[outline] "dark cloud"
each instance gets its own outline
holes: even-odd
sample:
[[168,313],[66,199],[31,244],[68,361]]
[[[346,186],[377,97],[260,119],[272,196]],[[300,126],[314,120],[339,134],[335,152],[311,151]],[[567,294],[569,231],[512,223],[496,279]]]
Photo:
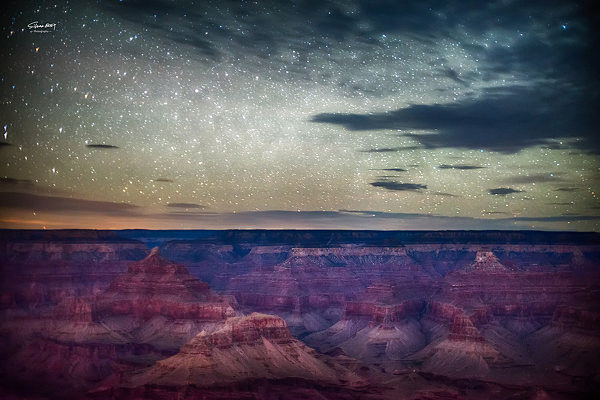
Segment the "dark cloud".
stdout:
[[[287,229],[365,229],[365,226],[376,226],[380,230],[438,230],[441,225],[447,229],[463,230],[518,229],[532,229],[531,223],[533,222],[540,227],[551,227],[562,226],[561,222],[569,221],[573,222],[593,220],[600,220],[600,217],[582,215],[532,218],[518,217],[482,218],[450,216],[416,213],[398,213],[364,210],[352,210],[342,209],[337,211],[294,211],[276,210],[254,211],[231,213],[189,212],[171,212],[163,214],[152,215],[151,217],[162,221],[192,228],[199,227],[203,228],[217,226],[221,229],[252,229],[256,228]],[[495,215],[500,212],[490,212]]]
[[153,181],[155,182],[161,182],[170,183],[175,182],[171,179],[165,178],[158,178]]
[[[215,64],[225,56],[243,62],[255,62],[268,73],[285,70],[286,75],[326,84],[334,83],[354,93],[378,96],[389,94],[389,80],[382,85],[384,78],[337,77],[331,67],[319,68],[319,60],[326,59],[328,65],[368,62],[373,50],[385,46],[384,37],[393,33],[419,43],[426,51],[437,52],[439,39],[457,41],[468,58],[477,60],[477,73],[443,63],[435,67],[434,74],[465,87],[474,79],[484,83],[502,79],[507,75],[526,84],[488,88],[453,103],[412,105],[389,113],[335,114],[317,114],[312,121],[342,125],[352,130],[399,129],[411,131],[410,136],[427,148],[451,147],[488,150],[511,153],[536,145],[555,147],[559,138],[581,139],[572,146],[600,152],[600,144],[596,134],[599,118],[595,110],[600,91],[597,76],[600,54],[596,37],[596,22],[582,4],[561,1],[535,2],[474,2],[428,4],[416,0],[386,1],[355,0],[343,4],[332,0],[297,2],[201,2],[195,7],[166,0],[133,0],[125,2],[106,2],[102,4],[108,11],[134,22],[156,37],[188,46],[195,51],[190,53]],[[466,39],[504,36],[509,32],[516,37],[509,46]],[[356,51],[357,60],[349,60],[341,49],[351,47],[368,51]],[[386,148],[362,150],[366,152],[392,152],[406,149],[391,146]],[[292,62],[287,59],[291,48],[298,56]],[[439,50],[440,61],[444,59],[444,51]],[[448,84],[442,84],[440,90],[448,90]]]
[[118,146],[103,144],[87,144],[86,147],[96,149],[119,149],[119,147]]
[[418,184],[412,183],[404,183],[393,181],[378,181],[370,183],[371,186],[384,188],[388,190],[397,191],[419,191],[422,189],[427,189],[427,185]]
[[573,202],[551,202],[546,204],[553,205],[570,206],[574,204]]
[[7,142],[0,142],[0,148],[10,146],[12,146],[12,144]]
[[[218,220],[222,224],[229,224],[236,228],[257,226],[262,227],[287,228],[285,227],[320,229],[364,229],[367,224],[374,224],[381,230],[418,229],[438,229],[441,222],[448,229],[480,229],[485,225],[488,229],[499,228],[506,225],[506,223],[467,217],[448,217],[429,214],[409,213],[390,213],[377,211],[361,210],[315,211],[305,211],[299,212],[279,210],[270,210],[266,211],[233,213],[199,217],[204,226]],[[189,216],[185,219],[189,221]]]
[[482,212],[482,214],[491,215],[508,215],[508,213],[507,212],[495,211],[484,211],[486,212]]
[[208,216],[217,215],[220,213],[208,211],[191,211],[185,210],[187,211],[172,211],[165,214],[156,214],[151,216],[162,219],[171,217],[175,216],[184,218],[195,217]]
[[579,188],[569,187],[561,187],[556,189],[555,190],[555,191],[568,192],[573,192],[581,190]]
[[368,153],[377,153],[396,152],[409,151],[414,150],[421,149],[424,147],[418,146],[399,146],[401,147],[380,148],[364,150],[359,150],[359,152]]
[[494,195],[498,195],[502,196],[514,193],[518,193],[523,192],[523,191],[510,188],[494,188],[488,190],[489,194]]
[[[460,45],[482,64],[479,79],[491,79],[501,73],[534,73],[562,77],[579,74],[583,68],[593,76],[594,64],[589,61],[593,44],[588,38],[595,27],[593,21],[587,21],[582,7],[574,2],[551,1],[542,3],[464,1],[459,5],[452,3],[424,3],[417,0],[398,1],[388,0],[378,1],[358,0],[341,3],[334,0],[291,2],[262,1],[258,2],[239,1],[201,2],[192,8],[184,2],[164,0],[133,0],[125,2],[103,2],[102,6],[112,13],[140,25],[153,36],[189,47],[193,56],[215,63],[230,55],[242,62],[254,56],[269,61],[275,71],[282,65],[290,75],[300,75],[318,80],[327,82],[333,74],[330,69],[315,69],[315,54],[324,50],[330,60],[335,60],[336,50],[347,45],[357,48],[364,46],[380,47],[383,35],[398,34],[427,47],[434,47],[439,39],[483,38],[489,34],[502,35],[508,32],[524,32],[528,33],[510,46],[485,46],[468,39]],[[377,96],[387,91],[389,85],[382,85],[375,79],[358,80],[348,77],[341,85],[352,91]],[[437,74],[465,87],[470,81],[469,73],[438,64]],[[277,55],[295,49],[299,58],[292,63],[283,60],[277,65]],[[369,61],[368,55],[357,52],[356,65]],[[569,30],[560,27],[564,21],[569,21]],[[535,81],[534,76],[527,76],[531,82]]]
[[461,78],[459,73],[456,71],[450,68],[445,68],[440,70],[440,76],[448,78],[454,82],[462,86],[469,86],[469,84],[465,79]]
[[555,173],[551,174],[547,173],[545,174],[519,175],[510,177],[504,180],[505,183],[520,184],[541,183],[548,182],[559,182],[564,180],[559,177],[562,173]]
[[92,213],[116,215],[122,216],[133,215],[138,215],[138,207],[130,204],[87,200],[63,197],[45,196],[25,193],[9,192],[4,192],[0,197],[0,207],[14,209],[42,211],[48,211],[68,213]]
[[33,185],[33,181],[32,181],[28,179],[20,179],[8,177],[0,177],[0,184],[13,185]]
[[381,171],[398,172],[405,172],[408,170],[401,168],[384,168],[380,169],[372,169],[370,170]]
[[530,221],[551,222],[560,222],[577,221],[581,221],[600,220],[600,216],[596,215],[578,215],[574,214],[572,215],[551,216],[547,217],[518,217],[513,219],[516,221]]
[[550,143],[542,147],[546,149],[556,150],[560,150],[567,149],[573,146],[571,145],[573,144],[566,145],[568,144],[554,143]]
[[[214,21],[209,21],[203,13],[201,8],[190,8],[184,3],[171,2],[167,0],[133,0],[125,3],[121,2],[109,2],[105,3],[107,10],[114,13],[127,20],[144,25],[150,31],[155,35],[160,36],[168,40],[191,47],[204,57],[210,60],[220,60],[221,53],[215,43],[215,35],[220,39],[229,34],[230,29],[219,24]],[[210,36],[204,33],[209,32]]]
[[554,92],[554,88],[538,87],[512,86],[484,89],[481,96],[461,100],[454,103],[423,105],[413,105],[387,113],[361,114],[318,114],[312,117],[312,122],[342,125],[348,129],[357,131],[381,129],[423,131],[423,133],[411,133],[406,135],[428,148],[455,148],[480,149],[508,153],[514,153],[528,147],[547,144],[555,139],[565,137],[578,138],[577,147],[600,150],[600,142],[595,130],[598,121],[591,97],[583,104],[576,101],[580,94],[567,94]]
[[203,209],[207,207],[198,204],[192,203],[170,203],[166,205],[168,206],[166,207],[177,208],[182,208],[199,209]]
[[[426,229],[432,226],[439,230],[440,222],[449,229],[531,229],[529,222],[537,222],[541,224],[557,222],[574,221],[600,220],[600,216],[577,215],[573,216],[537,217],[480,218],[466,217],[441,216],[430,214],[408,213],[397,213],[363,210],[348,210],[342,209],[338,211],[321,211],[299,212],[274,210],[255,212],[245,212],[234,214],[217,214],[212,217],[222,220],[236,219],[237,223],[242,222],[249,225],[258,224],[264,221],[269,221],[291,225],[295,224],[313,226],[321,226],[327,229],[333,226],[355,229],[364,229],[365,222],[376,220],[380,229]],[[524,221],[524,225],[517,224]]]
[[462,164],[454,165],[442,164],[437,168],[442,169],[450,169],[465,170],[469,170],[486,168],[487,167],[472,165],[468,165]]

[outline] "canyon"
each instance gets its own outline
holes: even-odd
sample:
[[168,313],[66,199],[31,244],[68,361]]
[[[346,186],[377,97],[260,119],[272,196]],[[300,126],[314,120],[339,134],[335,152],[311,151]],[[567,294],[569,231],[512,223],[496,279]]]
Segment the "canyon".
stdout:
[[600,380],[600,234],[591,233],[518,231],[196,231],[0,231],[0,396],[8,398],[170,398],[483,399],[573,399],[598,397]]

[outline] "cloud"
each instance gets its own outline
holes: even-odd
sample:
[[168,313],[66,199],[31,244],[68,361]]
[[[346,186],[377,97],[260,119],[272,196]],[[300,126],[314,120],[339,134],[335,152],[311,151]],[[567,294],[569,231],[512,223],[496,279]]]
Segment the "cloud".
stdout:
[[206,206],[198,205],[200,204],[190,203],[170,203],[166,205],[168,206],[166,207],[175,208],[195,209],[202,209],[206,208]]
[[[595,110],[600,91],[597,76],[599,57],[595,20],[588,17],[586,8],[577,2],[552,1],[544,2],[462,2],[430,5],[416,0],[398,1],[381,1],[357,0],[345,2],[330,0],[302,2],[278,2],[276,7],[260,2],[226,2],[227,6],[219,6],[217,2],[202,2],[192,9],[183,3],[164,0],[133,0],[125,2],[102,2],[107,11],[141,26],[153,37],[189,48],[185,53],[214,65],[225,57],[238,60],[246,65],[253,64],[272,79],[278,79],[276,71],[285,70],[287,76],[338,87],[353,94],[357,92],[372,97],[398,93],[406,85],[386,72],[374,74],[368,69],[375,52],[390,45],[384,37],[403,43],[398,49],[398,65],[410,68],[401,58],[411,58],[410,46],[437,60],[430,72],[414,78],[442,79],[437,89],[448,91],[453,83],[464,87],[477,80],[477,89],[453,102],[441,104],[414,104],[389,113],[336,113],[314,115],[312,121],[342,125],[352,130],[401,129],[410,131],[409,135],[426,148],[454,147],[514,153],[525,148],[538,145],[556,147],[558,138],[581,139],[568,146],[600,151],[600,144],[596,134],[599,118]],[[343,71],[347,65],[357,66],[355,74],[333,73],[331,64]],[[402,147],[361,150],[372,153],[402,151]],[[458,54],[465,57],[464,66],[448,59]],[[123,51],[141,52],[140,47],[130,46]],[[450,49],[443,42],[449,40],[458,45]],[[497,83],[509,76],[507,85]],[[494,42],[491,38],[512,38]],[[350,48],[355,59],[348,58]],[[289,59],[292,48],[295,56]]]
[[33,185],[33,181],[28,179],[20,179],[8,177],[0,177],[0,184],[11,185],[25,185],[30,186],[28,185]]
[[358,150],[359,152],[368,153],[380,153],[395,152],[408,151],[421,149],[424,147],[418,146],[400,146],[400,147],[378,148],[374,149],[362,150]]
[[365,229],[365,227],[376,226],[376,229],[387,230],[409,229],[422,230],[432,229],[439,230],[440,225],[447,229],[502,229],[506,230],[523,229],[531,229],[531,222],[537,222],[540,226],[555,227],[554,223],[595,221],[600,220],[600,216],[588,215],[559,216],[551,217],[526,217],[484,218],[442,216],[430,214],[408,213],[393,213],[364,210],[313,211],[298,212],[275,210],[254,212],[244,212],[233,214],[218,214],[202,217],[202,223],[217,221],[237,227],[270,226],[274,228],[299,227],[316,229],[320,228],[325,229]]
[[233,213],[204,214],[190,215],[186,214],[176,215],[168,214],[163,216],[162,220],[166,222],[170,220],[179,222],[183,221],[191,226],[212,227],[216,225],[221,229],[253,229],[257,228],[278,229],[359,229],[396,230],[409,229],[413,230],[438,229],[441,225],[451,229],[480,229],[484,226],[488,229],[499,228],[507,224],[490,220],[477,219],[466,217],[448,217],[429,214],[407,213],[391,213],[363,210],[315,211],[301,211],[267,210],[265,211],[253,211]]
[[572,214],[574,215],[566,215],[543,217],[518,217],[513,219],[516,221],[529,221],[552,222],[557,222],[580,221],[587,221],[600,220],[600,216],[596,215],[578,215]]
[[[204,57],[214,60],[218,60],[221,53],[215,45],[213,35],[228,35],[229,29],[209,20],[203,13],[201,9],[189,8],[183,3],[178,4],[174,2],[157,0],[150,1],[134,0],[125,3],[115,2],[105,4],[107,10],[116,14],[125,19],[135,23],[142,24],[155,35],[174,42],[189,46],[200,53]],[[207,29],[211,35],[205,35]],[[188,22],[193,20],[195,24]],[[182,18],[184,15],[189,18]]]
[[158,178],[153,180],[155,181],[153,182],[161,182],[170,183],[175,182],[171,179],[165,178]]
[[381,171],[400,172],[405,172],[408,170],[401,168],[384,168],[380,169],[372,169],[370,170]]
[[573,192],[581,190],[579,188],[571,187],[561,187],[554,190],[556,191],[569,192]]
[[86,144],[86,147],[94,149],[119,149],[119,147],[118,146],[103,144]]
[[4,192],[0,197],[0,207],[5,208],[42,212],[42,211],[51,212],[66,213],[70,214],[75,213],[92,213],[116,215],[138,215],[139,207],[129,204],[87,200],[74,198],[60,197],[38,195],[26,193],[8,192]]
[[12,146],[12,144],[7,142],[0,142],[0,148],[5,147]]
[[436,195],[446,197],[460,197],[458,196],[450,193],[442,192],[434,192],[433,195]]
[[397,191],[419,191],[422,189],[427,189],[427,185],[418,184],[412,183],[405,183],[393,181],[378,181],[370,183],[371,186],[384,188],[388,190]]
[[16,191],[20,193],[28,193],[43,196],[48,195],[52,197],[58,197],[70,194],[72,192],[68,192],[64,189],[51,186],[40,185],[40,184],[30,179],[25,179],[9,177],[0,177],[0,196],[9,195],[5,191],[11,192]]
[[547,173],[545,174],[521,175],[513,176],[508,178],[503,181],[507,183],[518,184],[543,183],[546,182],[556,182],[563,181],[563,179],[556,175],[561,175],[561,173]]
[[445,68],[440,70],[440,75],[443,77],[449,78],[449,79],[462,86],[469,86],[469,81],[468,83],[465,79],[461,78],[459,73],[454,70],[450,68]]
[[196,217],[209,216],[219,215],[219,213],[210,211],[183,211],[177,210],[179,211],[172,211],[165,214],[154,214],[149,217],[163,219],[168,219],[175,216],[184,218],[184,219],[192,217]]
[[414,132],[404,135],[417,141],[427,148],[451,148],[482,149],[506,153],[514,153],[529,147],[548,144],[558,138],[569,137],[581,140],[575,142],[578,148],[600,150],[600,141],[594,127],[594,122],[599,122],[590,103],[581,104],[574,100],[578,93],[562,94],[545,87],[516,86],[483,89],[480,96],[443,104],[413,105],[390,112],[383,113],[361,114],[326,113],[314,115],[311,122],[341,125],[350,130],[356,131],[379,130],[406,130]]
[[486,168],[487,167],[472,165],[466,165],[462,164],[454,165],[442,164],[437,168],[442,169],[450,169],[465,170],[469,170]]
[[490,189],[488,190],[489,194],[494,195],[498,195],[503,196],[514,193],[518,193],[523,192],[523,191],[510,188],[493,188],[495,189]]
[[[111,229],[122,220],[134,223],[137,228],[156,229],[352,229],[363,230],[367,229],[384,230],[439,230],[441,226],[446,230],[493,230],[538,229],[543,228],[564,230],[564,222],[572,222],[569,229],[590,231],[590,226],[598,228],[599,215],[580,215],[551,217],[481,218],[413,213],[395,213],[365,210],[305,211],[300,212],[279,210],[251,211],[234,213],[192,212],[182,212],[178,211],[159,214],[141,214],[137,207],[121,209],[117,203],[108,203],[105,208],[113,212],[98,213],[98,208],[94,202],[75,200],[88,218],[98,223],[98,229]],[[53,222],[53,228],[70,227],[80,227],[77,220],[70,220],[66,217],[74,214],[65,207],[60,205],[61,198],[56,198],[49,203],[54,207],[59,207],[56,212],[61,222]],[[0,226],[13,226],[14,222],[9,218],[3,218],[2,212],[6,209],[6,200],[0,195]],[[53,198],[39,196],[38,202],[43,204]],[[23,205],[22,210],[31,216],[31,208]],[[18,203],[24,199],[12,199],[10,203]],[[109,215],[116,217],[111,219],[101,217]],[[51,213],[44,216],[50,217]]]

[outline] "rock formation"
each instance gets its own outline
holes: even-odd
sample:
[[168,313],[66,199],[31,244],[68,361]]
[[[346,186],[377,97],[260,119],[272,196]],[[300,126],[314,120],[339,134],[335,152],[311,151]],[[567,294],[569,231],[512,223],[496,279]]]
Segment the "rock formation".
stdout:
[[230,297],[215,294],[206,284],[189,274],[186,268],[163,259],[156,247],[145,259],[131,264],[127,272],[117,277],[106,290],[94,296],[84,297],[66,296],[54,307],[35,317],[29,316],[23,319],[7,319],[2,326],[6,342],[14,344],[15,350],[3,366],[7,375],[15,377],[15,382],[34,379],[43,382],[43,386],[67,396],[74,395],[69,391],[85,390],[103,381],[118,382],[124,371],[149,365],[157,360],[176,353],[180,347],[202,330],[209,332],[217,328],[226,318],[237,314],[235,300]]
[[190,385],[198,387],[212,387],[263,379],[270,380],[279,380],[293,378],[324,384],[351,387],[363,387],[366,383],[356,375],[326,357],[322,357],[301,342],[291,336],[283,319],[275,316],[254,313],[250,316],[230,318],[216,330],[209,334],[203,331],[181,348],[178,354],[158,362],[146,371],[132,377],[130,384],[133,388],[142,385],[180,388]]

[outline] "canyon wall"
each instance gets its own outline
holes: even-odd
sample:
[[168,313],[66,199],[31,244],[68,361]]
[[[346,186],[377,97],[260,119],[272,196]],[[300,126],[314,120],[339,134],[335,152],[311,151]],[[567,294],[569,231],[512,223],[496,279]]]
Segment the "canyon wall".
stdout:
[[[288,394],[290,398],[381,398],[470,398],[543,397],[560,399],[596,396],[600,382],[600,256],[600,234],[537,232],[384,232],[362,231],[125,231],[1,231],[0,236],[0,319],[1,395],[14,393],[46,397],[121,398],[125,397],[176,398],[183,396],[214,398],[252,397],[259,393]],[[41,381],[41,390],[32,392],[27,382]],[[160,246],[151,251],[148,244]]]

